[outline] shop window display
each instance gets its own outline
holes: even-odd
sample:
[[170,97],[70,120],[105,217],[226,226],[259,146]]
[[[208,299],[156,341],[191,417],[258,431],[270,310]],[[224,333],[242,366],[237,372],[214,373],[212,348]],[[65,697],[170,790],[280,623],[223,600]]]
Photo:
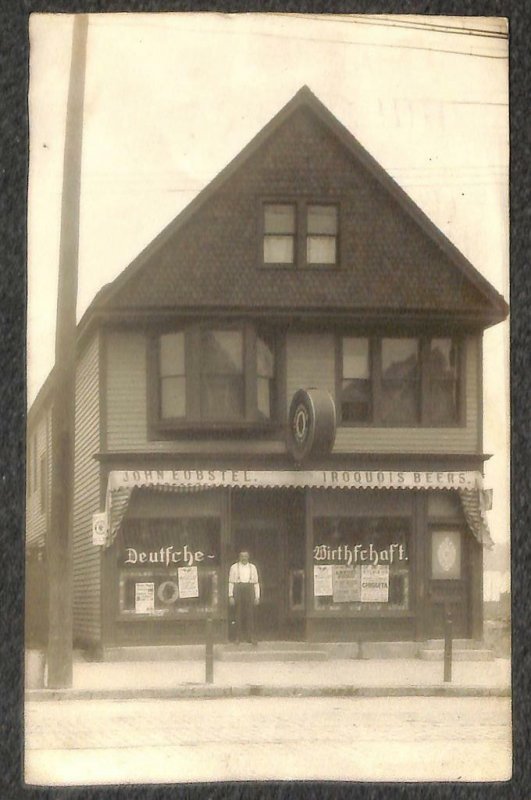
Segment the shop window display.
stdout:
[[164,617],[175,617],[196,613],[206,613],[217,609],[219,602],[219,553],[220,527],[219,518],[199,518],[157,519],[132,519],[125,522],[118,551],[119,585],[119,605],[120,615],[127,618]]
[[404,518],[374,517],[321,517],[314,520],[313,574],[314,586],[314,608],[321,611],[342,612],[346,610],[364,612],[368,611],[405,610],[409,608],[410,580],[409,520]]

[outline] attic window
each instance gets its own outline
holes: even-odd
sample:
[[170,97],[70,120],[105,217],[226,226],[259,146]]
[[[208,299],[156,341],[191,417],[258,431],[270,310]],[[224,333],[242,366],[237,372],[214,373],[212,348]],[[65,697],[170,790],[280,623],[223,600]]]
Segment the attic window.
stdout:
[[289,265],[294,263],[295,251],[295,206],[290,204],[265,204],[264,209],[264,236],[263,249],[264,263]]
[[308,205],[307,210],[306,261],[308,265],[336,265],[337,255],[338,210],[336,205]]
[[262,229],[263,235],[261,261],[262,266],[292,268],[332,268],[339,265],[339,204],[327,201],[319,202],[310,202],[304,198],[293,202],[265,202],[262,207]]

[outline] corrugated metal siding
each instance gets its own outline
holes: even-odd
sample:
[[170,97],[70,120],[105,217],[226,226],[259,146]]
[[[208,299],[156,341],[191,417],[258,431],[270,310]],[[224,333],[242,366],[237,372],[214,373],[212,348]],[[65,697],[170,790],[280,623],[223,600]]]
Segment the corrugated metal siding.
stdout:
[[[477,452],[479,401],[478,372],[477,368],[478,354],[478,341],[473,337],[466,337],[466,423],[464,427],[415,428],[342,427],[338,428],[334,453],[420,453],[424,452],[445,454]],[[295,391],[300,388],[318,387],[326,389],[335,397],[335,349],[333,335],[290,334],[287,339],[287,398],[288,404]]]
[[100,638],[100,549],[92,545],[92,514],[100,509],[100,476],[99,465],[93,456],[99,449],[100,436],[99,391],[99,337],[96,336],[81,356],[78,365],[76,379],[76,400],[74,494],[73,568],[74,572],[74,636],[78,639],[96,641]]
[[[28,446],[27,452],[28,456],[26,476],[26,546],[43,546],[45,542],[48,523],[51,494],[51,406],[44,408],[38,418],[27,432]],[[40,461],[44,454],[47,460],[47,468],[46,473],[47,479],[45,508],[41,509],[40,470]],[[36,459],[36,481],[33,475],[33,460]],[[31,478],[28,483],[30,469],[32,473]]]

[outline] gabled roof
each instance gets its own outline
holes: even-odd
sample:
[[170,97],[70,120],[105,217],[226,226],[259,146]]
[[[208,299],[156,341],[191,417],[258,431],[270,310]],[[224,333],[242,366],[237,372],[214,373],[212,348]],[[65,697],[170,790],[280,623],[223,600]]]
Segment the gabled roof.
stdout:
[[[485,325],[499,321],[507,315],[507,306],[502,297],[307,87],[303,87],[197,197],[160,233],[118,277],[99,292],[85,316],[90,316],[93,311],[200,310],[210,309],[235,311],[243,309],[364,311],[426,314],[443,312],[475,316]],[[254,218],[259,215],[256,197],[288,195],[290,178],[293,187],[315,185],[319,194],[333,195],[334,187],[323,183],[327,164],[341,166],[342,193],[347,192],[345,181],[350,179],[360,198],[359,211],[349,212],[348,225],[356,227],[351,253],[347,253],[341,269],[326,271],[261,269],[258,265],[258,231]]]

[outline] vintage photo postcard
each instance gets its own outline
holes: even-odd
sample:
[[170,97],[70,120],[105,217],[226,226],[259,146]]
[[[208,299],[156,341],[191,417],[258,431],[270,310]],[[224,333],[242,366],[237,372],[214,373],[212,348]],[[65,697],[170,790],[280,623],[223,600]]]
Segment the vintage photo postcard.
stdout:
[[26,514],[24,781],[31,785],[170,783],[238,780],[507,781],[511,776],[509,435],[508,106],[508,26],[504,18],[424,16],[182,13],[32,14],[30,21],[30,117],[27,477]]

